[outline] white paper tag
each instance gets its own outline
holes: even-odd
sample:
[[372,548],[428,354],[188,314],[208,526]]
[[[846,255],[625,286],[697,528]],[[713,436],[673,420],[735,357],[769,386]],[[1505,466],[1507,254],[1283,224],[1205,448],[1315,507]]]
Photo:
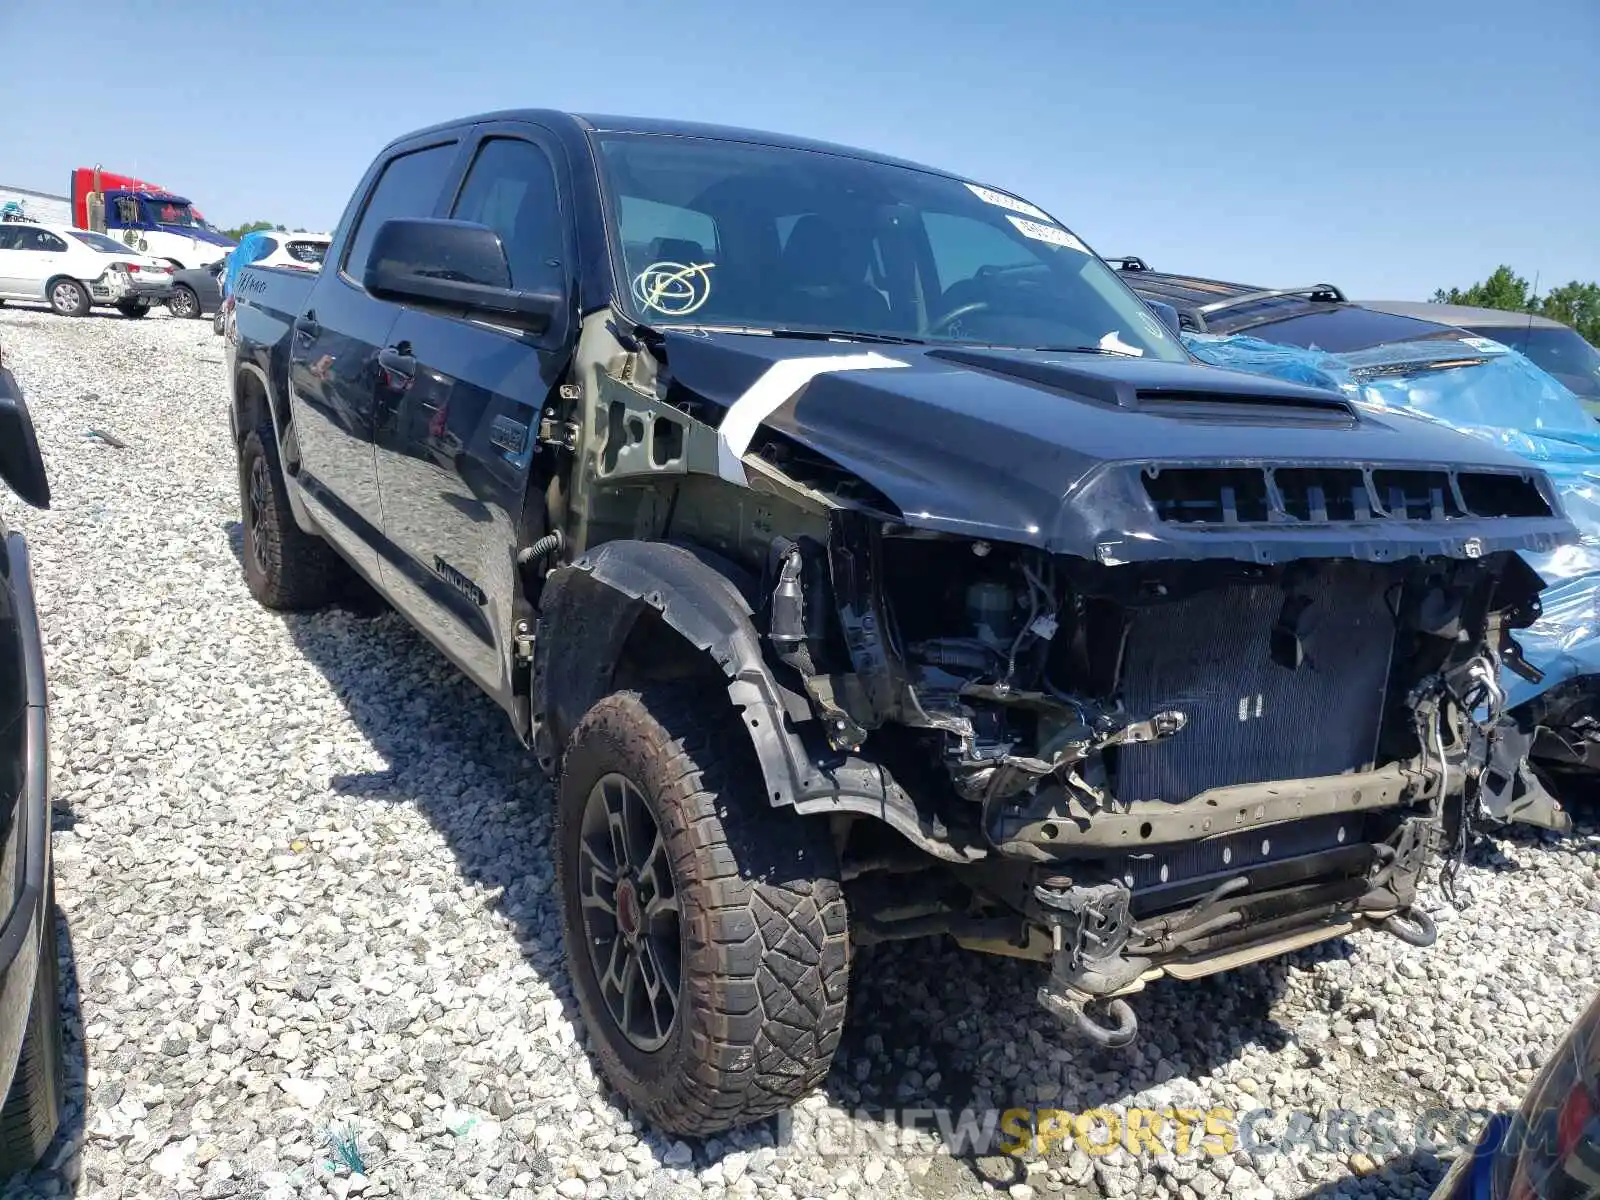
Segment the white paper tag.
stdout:
[[1458,340],[1484,354],[1500,354],[1509,353],[1509,348],[1494,340],[1482,337],[1463,337]]
[[1046,212],[1027,202],[998,191],[969,183],[965,185],[979,198],[990,204],[1004,208],[1048,222],[1053,220]]
[[1058,226],[1043,224],[1016,216],[1008,215],[1007,219],[1026,237],[1071,249],[1081,253],[1088,253],[1087,247],[1074,235]]
[[1105,335],[1099,342],[1099,347],[1105,350],[1136,357],[1142,357],[1144,353],[1142,348],[1126,343],[1121,339],[1120,331],[1114,330]]

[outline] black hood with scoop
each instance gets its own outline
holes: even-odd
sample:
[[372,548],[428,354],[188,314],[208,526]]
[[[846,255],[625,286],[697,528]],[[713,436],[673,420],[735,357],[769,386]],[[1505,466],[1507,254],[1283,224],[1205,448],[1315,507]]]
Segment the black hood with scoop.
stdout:
[[[1547,550],[1576,539],[1548,476],[1526,461],[1426,418],[1364,408],[1330,392],[1198,364],[1157,362],[1123,355],[900,345],[693,331],[664,331],[659,349],[669,383],[710,407],[705,418],[724,430],[725,457],[762,453],[764,442],[787,439],[864,482],[884,498],[892,516],[913,527],[1024,544],[1107,563],[1180,558],[1226,558],[1265,563],[1301,558],[1350,557],[1380,562],[1417,555],[1472,557],[1503,550]],[[839,355],[889,360],[877,369],[825,370],[810,376],[793,366],[775,374],[803,380],[794,391],[757,384],[780,362]]]

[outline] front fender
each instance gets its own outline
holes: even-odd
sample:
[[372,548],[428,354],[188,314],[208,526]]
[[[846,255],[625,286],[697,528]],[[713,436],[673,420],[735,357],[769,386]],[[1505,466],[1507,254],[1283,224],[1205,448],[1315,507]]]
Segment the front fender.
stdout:
[[697,652],[715,664],[726,681],[728,699],[741,717],[760,766],[769,803],[804,813],[850,812],[882,819],[914,843],[939,857],[963,861],[983,852],[954,848],[883,767],[866,759],[827,750],[815,721],[806,697],[779,682],[764,656],[750,597],[751,581],[730,579],[727,567],[702,552],[676,544],[621,540],[604,543],[569,566],[551,571],[541,592],[531,687],[534,748],[545,770],[555,772],[569,734],[592,705],[612,691],[620,655],[636,622],[649,610]]

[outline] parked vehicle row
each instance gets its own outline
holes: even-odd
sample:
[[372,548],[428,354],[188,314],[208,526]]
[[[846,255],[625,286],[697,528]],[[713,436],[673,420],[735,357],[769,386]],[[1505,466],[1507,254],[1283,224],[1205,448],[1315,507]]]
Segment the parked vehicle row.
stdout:
[[570,975],[604,1075],[640,1113],[672,1132],[706,1135],[783,1109],[822,1080],[841,1035],[853,945],[931,934],[1049,966],[1038,1001],[1096,1044],[1124,1045],[1138,1034],[1126,996],[1163,974],[1187,980],[1368,927],[1424,948],[1435,936],[1416,889],[1509,760],[1498,680],[1542,586],[1521,555],[1570,545],[1578,535],[1549,476],[1510,453],[1408,412],[1376,412],[1324,390],[1198,364],[1180,340],[1177,311],[1145,304],[1070,228],[1036,205],[990,185],[864,151],[748,131],[527,110],[455,121],[397,139],[367,168],[316,275],[256,264],[238,274],[226,355],[250,591],[270,608],[314,608],[365,579],[499,703],[556,785],[554,848]]

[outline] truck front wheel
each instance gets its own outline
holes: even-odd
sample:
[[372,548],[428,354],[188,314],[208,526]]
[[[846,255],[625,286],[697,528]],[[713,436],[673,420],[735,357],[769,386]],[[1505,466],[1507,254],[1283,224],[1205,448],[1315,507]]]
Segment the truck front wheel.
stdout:
[[243,565],[248,589],[260,604],[276,610],[296,610],[318,608],[336,599],[348,577],[348,569],[326,541],[301,529],[291,511],[279,460],[275,432],[268,421],[247,435],[240,449],[239,462],[243,532]]
[[850,959],[846,909],[826,828],[772,808],[759,785],[761,772],[740,722],[725,700],[702,689],[670,687],[608,695],[587,713],[570,738],[557,790],[555,833],[557,882],[573,986],[603,1074],[637,1112],[665,1132],[704,1137],[772,1115],[794,1104],[823,1081],[838,1045],[845,1013]]

